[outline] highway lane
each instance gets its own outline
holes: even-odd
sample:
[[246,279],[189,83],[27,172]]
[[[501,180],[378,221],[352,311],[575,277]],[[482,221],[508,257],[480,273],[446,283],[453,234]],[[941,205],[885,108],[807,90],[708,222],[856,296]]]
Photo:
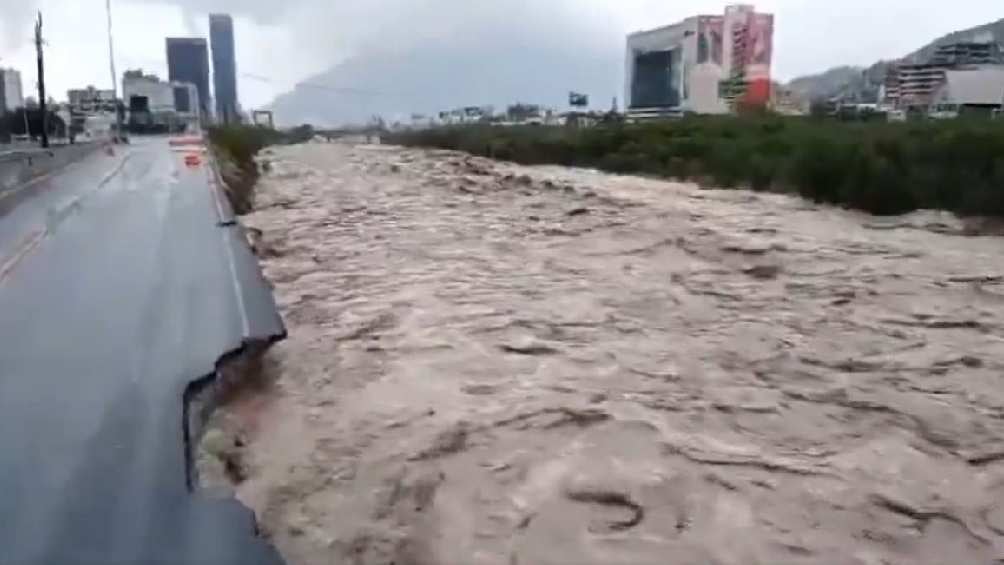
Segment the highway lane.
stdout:
[[[74,162],[59,170],[44,174],[16,187],[0,192],[0,279],[3,278],[5,264],[9,261],[34,238],[47,230],[50,224],[58,220],[90,193],[96,190],[123,166],[130,153],[121,150],[111,155],[97,151],[87,158]],[[79,181],[88,178],[88,183]]]
[[161,140],[141,140],[112,159],[96,155],[45,182],[39,201],[22,203],[0,219],[11,230],[33,232],[44,214],[45,235],[0,282],[0,564],[136,564],[261,564],[282,563],[275,551],[255,534],[253,516],[234,500],[212,500],[188,491],[183,396],[191,381],[214,373],[217,360],[249,340],[277,338],[283,331],[268,293],[236,227],[220,226],[206,168],[190,168]]

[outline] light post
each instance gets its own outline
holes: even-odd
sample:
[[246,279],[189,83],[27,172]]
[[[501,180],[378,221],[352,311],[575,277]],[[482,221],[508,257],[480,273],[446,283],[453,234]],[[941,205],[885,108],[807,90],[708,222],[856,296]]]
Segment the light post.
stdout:
[[122,131],[122,108],[119,99],[118,85],[114,54],[114,48],[112,28],[112,23],[111,0],[106,0],[107,29],[109,49],[109,59],[110,69],[113,91],[113,96],[115,107],[115,120],[116,124],[115,141],[118,142],[124,138]]

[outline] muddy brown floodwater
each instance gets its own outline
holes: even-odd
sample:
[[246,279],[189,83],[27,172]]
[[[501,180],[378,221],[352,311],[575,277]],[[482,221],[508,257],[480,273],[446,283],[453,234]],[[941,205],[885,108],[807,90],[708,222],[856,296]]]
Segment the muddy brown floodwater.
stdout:
[[1004,560],[1004,240],[977,236],[952,216],[930,212],[883,220],[778,195],[700,189],[691,185],[554,167],[529,168],[451,153],[383,147],[318,144],[272,149],[256,212],[245,221],[262,232],[256,245],[291,334],[264,358],[264,387],[243,393],[219,413],[203,444],[202,477],[211,486],[229,480],[291,565],[351,564],[544,565],[629,564],[972,564]]

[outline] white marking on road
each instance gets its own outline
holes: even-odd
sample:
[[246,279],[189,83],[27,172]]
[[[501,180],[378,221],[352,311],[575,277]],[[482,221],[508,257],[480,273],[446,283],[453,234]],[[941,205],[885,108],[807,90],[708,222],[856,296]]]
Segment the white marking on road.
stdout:
[[47,235],[47,230],[43,228],[34,232],[23,240],[13,255],[7,260],[0,265],[0,283],[2,283],[18,264],[29,254],[38,247]]
[[229,228],[224,228],[221,232],[224,246],[226,251],[231,277],[232,283],[240,312],[242,327],[242,339],[250,338],[250,325],[246,309],[246,305],[241,290],[240,285],[236,271],[236,263],[235,258],[227,237]]
[[[51,234],[57,222],[53,220],[51,228],[47,225],[32,232],[22,240],[10,257],[0,263],[0,283],[4,282],[18,264],[22,261],[32,252],[37,249],[45,238]],[[49,218],[64,218],[69,211],[79,206],[83,199],[106,185],[116,175],[122,170],[131,153],[126,153],[113,170],[106,174],[93,190],[78,196],[64,206],[49,214]],[[20,192],[32,184],[55,173],[55,172],[33,180],[15,192]]]
[[63,171],[62,169],[48,173],[46,173],[28,181],[16,188],[6,192],[0,195],[0,203],[7,199],[23,192],[29,188],[38,184],[45,180],[49,179],[55,175],[55,173]]

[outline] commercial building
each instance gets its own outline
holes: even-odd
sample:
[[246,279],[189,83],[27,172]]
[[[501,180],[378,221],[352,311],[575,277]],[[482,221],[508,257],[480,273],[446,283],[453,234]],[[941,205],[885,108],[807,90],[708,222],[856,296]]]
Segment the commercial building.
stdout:
[[758,13],[752,5],[733,5],[727,7],[724,15],[706,15],[694,16],[676,24],[632,34],[627,39],[625,95],[628,102],[628,115],[640,117],[685,113],[719,114],[734,111],[741,106],[766,108],[770,100],[774,18],[771,14]]
[[962,114],[984,114],[988,116],[1004,108],[1004,67],[984,67],[979,69],[965,70],[950,70],[945,72],[945,80],[932,95],[930,113],[931,117],[956,117]]
[[25,106],[20,72],[13,69],[6,69],[0,68],[0,114],[20,108]]
[[191,83],[167,82],[152,74],[144,74],[142,70],[131,70],[124,73],[122,84],[123,99],[128,113],[128,123],[132,131],[137,132],[180,131],[199,123],[198,98],[197,87]]
[[154,113],[173,112],[175,108],[173,91],[169,83],[163,82],[154,74],[144,74],[142,70],[129,70],[124,73],[122,83],[123,100],[130,112],[141,111]]
[[81,89],[71,89],[67,91],[67,95],[68,101],[71,111],[82,113],[105,112],[114,112],[116,107],[115,102],[115,92],[111,89],[98,89],[93,86],[89,86]]
[[174,115],[174,97],[172,87],[167,83],[162,81],[156,75],[144,74],[142,70],[130,70],[123,74],[122,85],[123,101],[128,113],[128,123],[131,131],[137,132],[163,129],[167,131]]
[[937,48],[931,59],[932,63],[951,66],[972,65],[983,65],[1004,64],[1004,54],[999,44],[995,43],[992,36],[983,42],[970,41],[947,44]]
[[171,82],[191,83],[195,85],[198,93],[198,109],[203,120],[209,120],[212,114],[211,109],[209,55],[207,41],[203,38],[166,38],[169,78]]
[[181,82],[171,82],[169,84],[173,94],[174,108],[178,128],[197,129],[201,121],[198,109],[200,105],[198,90],[194,84]]
[[235,46],[233,20],[229,14],[210,14],[210,38],[212,53],[213,75],[217,119],[224,123],[238,122],[240,114],[237,91]]
[[[934,103],[934,96],[945,83],[950,71],[978,71],[984,69],[1004,68],[1004,53],[999,45],[992,41],[980,42],[968,41],[948,44],[939,46],[926,61],[891,66],[888,71],[881,98],[882,105],[887,108],[901,110],[925,110]],[[993,76],[993,73],[978,75],[983,78]]]

